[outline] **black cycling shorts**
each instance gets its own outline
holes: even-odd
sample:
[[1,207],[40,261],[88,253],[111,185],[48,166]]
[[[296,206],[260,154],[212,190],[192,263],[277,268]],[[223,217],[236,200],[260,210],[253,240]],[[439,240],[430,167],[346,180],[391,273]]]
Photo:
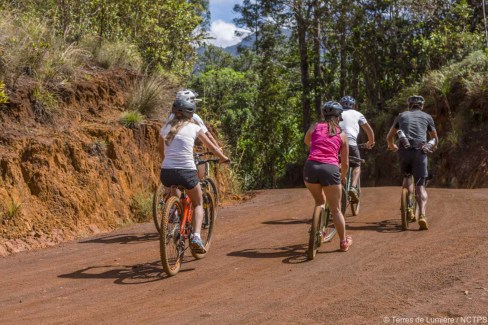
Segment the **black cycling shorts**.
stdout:
[[341,184],[340,171],[339,166],[317,162],[315,161],[307,160],[304,167],[303,173],[304,181],[308,183],[316,184],[320,183],[321,186],[326,186],[337,185]]
[[428,177],[428,169],[427,167],[428,163],[427,156],[422,150],[414,149],[405,149],[401,148],[398,150],[400,169],[400,171],[403,177],[409,177],[410,175],[414,175],[414,182],[416,186],[421,186],[425,185],[426,178]]
[[[358,146],[351,146],[350,144],[349,149],[349,157],[354,157],[359,159],[361,158],[360,153]],[[349,162],[349,166],[354,168],[355,167],[360,167],[361,165],[360,161],[351,160],[350,158]]]
[[181,186],[187,189],[193,189],[198,185],[199,181],[197,174],[197,170],[189,169],[161,169],[160,178],[161,181],[165,187],[177,186]]

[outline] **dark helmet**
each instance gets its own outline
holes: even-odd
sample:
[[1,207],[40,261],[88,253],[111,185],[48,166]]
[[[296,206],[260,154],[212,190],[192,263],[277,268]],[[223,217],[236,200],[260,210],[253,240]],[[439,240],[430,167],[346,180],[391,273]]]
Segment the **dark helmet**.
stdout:
[[325,103],[324,103],[322,107],[322,111],[325,118],[333,116],[338,117],[340,117],[342,112],[343,112],[343,107],[338,103],[334,101],[329,101]]
[[350,96],[346,96],[341,98],[340,103],[343,107],[345,109],[354,109],[356,105],[356,102],[354,98]]
[[181,98],[177,98],[173,103],[172,109],[172,113],[177,114],[175,113],[180,113],[186,117],[192,117],[196,110],[196,104],[193,102],[191,102]]
[[414,108],[417,107],[421,107],[424,103],[425,101],[423,97],[419,95],[412,95],[414,96],[410,96],[407,101],[409,106],[410,107]]

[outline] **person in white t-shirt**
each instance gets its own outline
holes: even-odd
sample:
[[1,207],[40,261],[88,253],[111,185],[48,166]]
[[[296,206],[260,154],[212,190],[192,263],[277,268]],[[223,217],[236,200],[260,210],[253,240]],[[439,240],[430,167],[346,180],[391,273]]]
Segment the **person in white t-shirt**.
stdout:
[[[184,89],[179,91],[178,91],[176,95],[176,99],[183,99],[191,102],[196,104],[196,103],[201,100],[197,99],[198,94],[195,92],[189,89]],[[193,115],[193,119],[202,129],[212,143],[218,147],[221,148],[220,146],[211,133],[205,125],[202,119],[198,114],[194,113]],[[168,118],[169,122],[173,117],[174,119],[174,115],[175,114],[171,113]]]
[[[204,123],[202,119],[198,114],[194,113],[193,116],[193,121],[200,126],[204,134],[209,138],[210,142],[222,150],[222,148],[215,139]],[[183,89],[178,91],[176,95],[176,99],[183,99],[195,104],[201,99],[197,99],[198,94],[196,92],[189,89]],[[201,180],[205,177],[205,165],[197,166],[198,170],[198,175]],[[174,114],[172,112],[168,118],[168,122],[174,118]]]
[[[361,128],[365,131],[369,141],[365,144],[367,149],[371,149],[375,144],[374,133],[363,114],[356,110],[355,111],[356,103],[354,98],[350,96],[345,96],[340,100],[340,104],[343,106],[344,110],[342,114],[342,120],[340,123],[341,130],[345,132],[348,138],[349,148],[349,156],[360,159],[360,154],[357,142],[357,138]],[[357,186],[361,171],[361,163],[352,159],[349,164],[352,169],[352,174],[351,187],[349,193],[353,201],[357,202],[359,199],[359,193],[357,189]]]
[[192,118],[196,109],[196,104],[178,97],[173,103],[172,110],[173,118],[168,121],[166,125],[161,128],[158,146],[159,153],[162,160],[160,179],[164,186],[168,188],[175,185],[184,187],[192,203],[194,210],[192,222],[193,235],[191,241],[192,249],[199,254],[207,253],[200,236],[201,229],[204,213],[202,205],[202,192],[197,174],[197,168],[194,161],[193,152],[194,143],[197,138],[219,158],[221,163],[229,161],[228,157],[224,155],[222,151],[210,141],[203,131],[201,127],[194,122]]

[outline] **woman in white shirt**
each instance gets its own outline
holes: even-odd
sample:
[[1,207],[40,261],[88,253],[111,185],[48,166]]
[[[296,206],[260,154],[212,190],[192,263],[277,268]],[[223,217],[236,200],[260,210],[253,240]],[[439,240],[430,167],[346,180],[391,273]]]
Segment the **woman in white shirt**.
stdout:
[[194,161],[193,152],[194,142],[197,137],[202,141],[204,145],[220,158],[221,163],[229,161],[228,157],[224,155],[220,149],[211,142],[205,134],[200,126],[194,123],[192,118],[196,108],[195,103],[177,98],[173,104],[172,111],[174,118],[169,121],[160,131],[159,144],[159,152],[163,161],[160,178],[164,186],[169,187],[175,185],[184,187],[192,203],[194,210],[193,218],[192,222],[193,234],[191,241],[192,249],[198,253],[204,254],[206,251],[200,237],[201,227],[204,213],[202,205],[202,192],[197,174],[197,168]]

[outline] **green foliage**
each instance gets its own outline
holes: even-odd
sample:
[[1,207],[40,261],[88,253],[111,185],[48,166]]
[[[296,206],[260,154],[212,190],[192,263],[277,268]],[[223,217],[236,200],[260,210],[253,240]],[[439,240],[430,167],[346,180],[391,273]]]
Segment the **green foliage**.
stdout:
[[4,83],[0,81],[0,104],[4,104],[8,103],[9,99],[7,94],[5,92],[5,85]]
[[144,118],[142,114],[136,111],[127,111],[122,114],[120,119],[120,123],[126,127],[129,128],[134,128],[138,126],[142,122]]
[[[108,1],[104,0],[77,1],[73,0],[57,1],[7,0],[7,4],[23,12],[27,12],[37,17],[44,17],[50,21],[57,33],[69,43],[81,41],[87,37],[97,37],[97,54],[103,64],[108,65],[115,63],[134,63],[133,50],[127,47],[128,52],[124,54],[123,45],[124,41],[135,45],[144,61],[145,65],[153,68],[174,71],[186,76],[192,70],[192,60],[195,51],[191,44],[202,40],[203,32],[196,32],[199,25],[204,21],[208,8],[208,0],[169,0],[163,1],[141,0],[137,1],[129,0]],[[114,42],[108,48],[103,45],[108,42]]]
[[155,75],[144,76],[137,81],[132,92],[129,96],[127,103],[127,110],[132,111],[136,111],[146,116],[154,116],[158,109],[164,104],[164,100],[161,96],[162,93],[167,84],[161,76],[154,74]]

